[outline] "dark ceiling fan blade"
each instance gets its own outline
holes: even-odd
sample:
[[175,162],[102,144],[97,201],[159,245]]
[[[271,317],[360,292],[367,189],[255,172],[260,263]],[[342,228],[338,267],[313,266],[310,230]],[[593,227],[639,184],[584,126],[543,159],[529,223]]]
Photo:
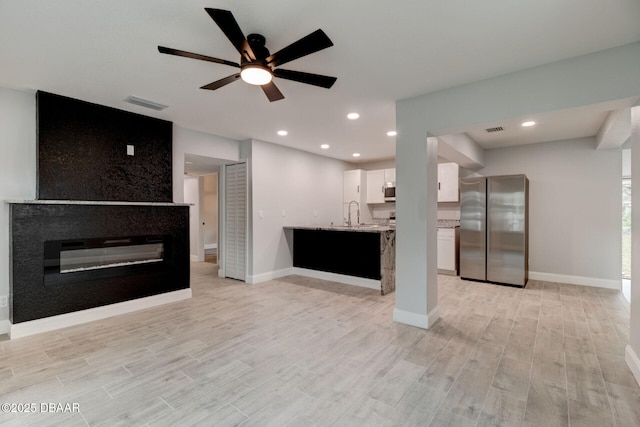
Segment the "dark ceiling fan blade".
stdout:
[[284,96],[273,82],[264,85],[260,85],[265,94],[268,98],[270,102],[273,102],[279,100],[284,99]]
[[326,48],[333,46],[332,42],[324,32],[320,28],[314,32],[289,45],[268,57],[266,61],[271,67],[275,67]]
[[162,46],[158,46],[159,53],[162,53],[184,57],[195,59],[227,65],[239,68],[240,66],[238,63],[204,55],[189,52],[166,47]]
[[201,87],[201,89],[214,90],[215,90],[222,87],[226,85],[234,82],[240,78],[240,73],[235,73],[237,74],[234,74],[219,80],[206,85]]
[[325,88],[331,88],[337,79],[336,77],[322,75],[303,72],[281,69],[277,69],[273,71],[274,76],[298,82],[317,86]]
[[246,56],[249,61],[253,61],[256,59],[255,55],[246,38],[233,15],[230,11],[219,9],[209,8],[205,8],[206,11],[227,37],[242,56]]

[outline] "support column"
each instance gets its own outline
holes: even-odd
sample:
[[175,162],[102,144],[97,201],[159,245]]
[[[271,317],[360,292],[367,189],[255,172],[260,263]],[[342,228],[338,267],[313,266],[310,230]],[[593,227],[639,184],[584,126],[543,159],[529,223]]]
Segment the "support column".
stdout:
[[640,385],[640,106],[631,107],[631,163],[632,189],[631,193],[632,201],[632,234],[631,281],[630,324],[629,343],[626,348],[625,357],[627,364],[633,373],[636,380]]
[[397,218],[396,239],[396,306],[394,310],[394,321],[427,329],[438,319],[437,272],[437,193],[438,143],[436,138],[419,135],[403,135],[398,139],[396,147],[396,169],[397,191],[396,214]]

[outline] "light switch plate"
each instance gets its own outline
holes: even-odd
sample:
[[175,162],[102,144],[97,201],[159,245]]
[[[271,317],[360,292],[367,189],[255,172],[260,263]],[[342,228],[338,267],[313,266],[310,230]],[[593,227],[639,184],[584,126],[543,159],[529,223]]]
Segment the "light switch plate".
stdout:
[[134,146],[132,145],[127,145],[127,155],[132,156],[134,156]]

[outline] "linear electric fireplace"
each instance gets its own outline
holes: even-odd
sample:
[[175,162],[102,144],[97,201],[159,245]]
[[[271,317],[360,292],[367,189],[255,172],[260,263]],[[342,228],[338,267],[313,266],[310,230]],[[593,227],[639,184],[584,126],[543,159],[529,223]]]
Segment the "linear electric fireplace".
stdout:
[[171,236],[130,236],[124,237],[95,238],[51,241],[44,242],[44,285],[55,286],[119,276],[165,269],[172,261],[164,254],[171,255]]

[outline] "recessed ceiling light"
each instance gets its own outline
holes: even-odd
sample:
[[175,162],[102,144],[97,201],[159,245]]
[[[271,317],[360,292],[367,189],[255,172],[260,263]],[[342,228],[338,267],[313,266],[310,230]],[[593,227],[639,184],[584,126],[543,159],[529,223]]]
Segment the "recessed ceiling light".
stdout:
[[323,144],[320,146],[322,149],[326,149],[330,148],[330,145],[329,144]]
[[387,132],[387,136],[388,136],[392,137],[397,135],[397,131],[393,130]]
[[353,153],[352,156],[355,157],[360,157],[360,153]]
[[526,121],[521,124],[524,127],[530,127],[535,125],[537,123],[534,121]]
[[278,130],[277,133],[279,136],[284,136],[288,135],[288,131],[284,130]]
[[358,113],[354,112],[347,114],[347,118],[351,120],[355,120],[359,118],[361,116]]

